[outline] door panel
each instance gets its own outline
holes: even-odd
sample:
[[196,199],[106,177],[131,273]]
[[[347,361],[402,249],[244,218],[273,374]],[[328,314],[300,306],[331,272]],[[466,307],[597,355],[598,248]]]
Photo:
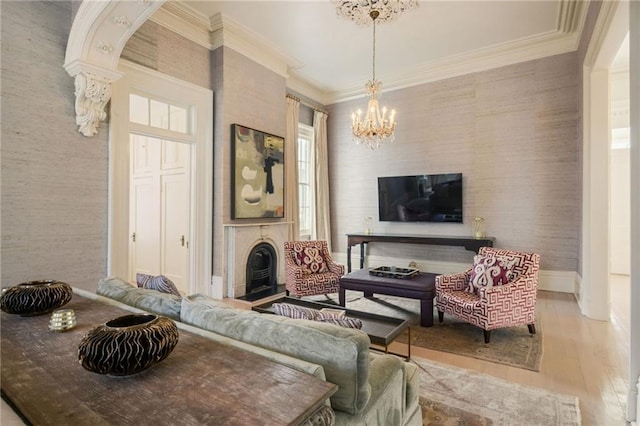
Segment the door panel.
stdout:
[[162,193],[164,218],[162,222],[163,230],[163,244],[164,250],[162,260],[162,269],[165,275],[170,278],[181,291],[188,292],[186,279],[188,275],[189,231],[189,188],[187,174],[183,173],[162,176]]
[[132,200],[131,208],[133,229],[130,233],[133,257],[132,262],[133,267],[131,280],[135,281],[135,273],[154,274],[160,269],[160,236],[158,231],[160,224],[160,217],[157,213],[160,207],[159,198],[159,186],[152,177],[134,179],[131,186]]

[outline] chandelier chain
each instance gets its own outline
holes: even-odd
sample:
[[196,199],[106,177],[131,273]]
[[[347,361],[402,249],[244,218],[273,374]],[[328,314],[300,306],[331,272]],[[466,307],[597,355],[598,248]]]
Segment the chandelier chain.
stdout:
[[376,20],[377,19],[373,18],[373,56],[372,54],[373,60],[373,67],[372,65],[373,73],[373,80],[371,81],[375,82],[376,78],[376,71],[375,67],[376,61]]

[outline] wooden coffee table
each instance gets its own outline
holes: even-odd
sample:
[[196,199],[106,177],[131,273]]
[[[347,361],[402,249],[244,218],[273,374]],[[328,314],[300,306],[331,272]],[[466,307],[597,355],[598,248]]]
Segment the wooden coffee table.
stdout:
[[433,326],[433,300],[435,296],[435,277],[439,274],[427,273],[420,273],[417,277],[406,279],[393,278],[371,275],[368,269],[361,269],[349,273],[345,275],[340,279],[339,302],[341,306],[345,306],[345,290],[363,291],[365,297],[371,297],[375,294],[379,294],[416,299],[420,299],[420,309],[421,315],[420,326],[429,327]]
[[409,326],[407,320],[374,314],[366,312],[344,309],[332,304],[309,301],[292,297],[282,297],[282,298],[270,301],[264,304],[252,307],[253,310],[263,313],[269,313],[274,314],[273,303],[287,303],[295,305],[319,310],[324,308],[333,309],[340,309],[345,311],[345,316],[349,318],[355,318],[361,320],[363,325],[361,330],[365,332],[369,337],[372,345],[383,347],[385,353],[390,353],[388,349],[389,345],[401,334],[406,330],[409,333],[407,342],[407,354],[392,353],[409,359],[411,355],[410,344],[411,339]]
[[140,425],[187,424],[260,425],[264,424],[299,425],[309,418],[315,411],[324,407],[327,400],[337,390],[337,386],[262,357],[180,329],[178,344],[165,360],[135,375],[120,377],[104,376],[87,371],[78,363],[78,346],[82,337],[95,326],[130,312],[75,295],[65,308],[75,309],[78,323],[74,329],[58,333],[48,330],[50,315],[22,317],[1,312],[1,385],[3,397],[32,425]]

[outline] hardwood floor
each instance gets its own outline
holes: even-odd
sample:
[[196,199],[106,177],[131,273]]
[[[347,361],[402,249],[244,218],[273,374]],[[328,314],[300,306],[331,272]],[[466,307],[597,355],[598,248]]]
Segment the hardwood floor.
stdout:
[[540,321],[537,327],[543,335],[543,355],[540,373],[501,365],[489,362],[416,347],[412,347],[412,355],[492,375],[503,379],[560,393],[574,395],[579,398],[583,425],[611,426],[628,424],[625,420],[629,362],[629,326],[630,322],[629,303],[629,276],[611,276],[611,320],[607,322],[589,319],[582,315],[573,295],[569,294],[539,291],[537,305]]
[[[628,425],[625,419],[629,369],[630,333],[629,276],[611,275],[611,316],[608,322],[589,319],[581,314],[573,294],[539,291],[537,302],[537,310],[541,321],[535,326],[543,336],[543,354],[540,373],[442,352],[411,346],[412,355],[484,373],[525,385],[543,388],[554,392],[572,395],[579,397],[583,426],[607,426]],[[405,353],[405,345],[393,344],[390,349],[396,352]],[[246,304],[228,301],[238,308],[251,308]]]

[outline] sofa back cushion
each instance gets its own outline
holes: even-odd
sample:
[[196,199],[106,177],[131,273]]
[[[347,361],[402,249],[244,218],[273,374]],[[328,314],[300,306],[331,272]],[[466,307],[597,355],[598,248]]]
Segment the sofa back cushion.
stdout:
[[338,385],[339,389],[331,398],[331,404],[334,409],[354,414],[360,412],[368,403],[371,392],[369,381],[369,338],[363,331],[323,323],[268,314],[262,314],[252,311],[235,309],[201,295],[183,297],[180,321],[238,340],[321,365],[324,369],[327,381]]
[[138,288],[130,284],[119,278],[113,277],[99,280],[96,293],[103,296],[113,299],[134,307],[156,314],[166,316],[175,320],[180,320],[180,313],[182,297],[167,293],[163,293],[153,290]]

